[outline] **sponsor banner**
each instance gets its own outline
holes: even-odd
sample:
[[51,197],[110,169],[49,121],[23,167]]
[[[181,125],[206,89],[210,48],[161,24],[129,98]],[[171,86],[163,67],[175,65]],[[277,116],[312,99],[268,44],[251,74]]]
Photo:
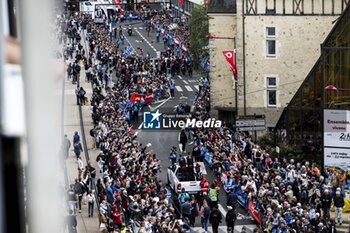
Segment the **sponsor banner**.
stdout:
[[325,147],[324,150],[324,167],[327,168],[334,168],[336,167],[341,169],[344,171],[349,171],[350,169],[350,162],[349,164],[350,158],[350,148],[346,149],[347,148],[329,148]]
[[324,112],[324,146],[329,147],[340,147],[345,148],[350,147],[350,111],[344,110],[335,110],[325,109]]

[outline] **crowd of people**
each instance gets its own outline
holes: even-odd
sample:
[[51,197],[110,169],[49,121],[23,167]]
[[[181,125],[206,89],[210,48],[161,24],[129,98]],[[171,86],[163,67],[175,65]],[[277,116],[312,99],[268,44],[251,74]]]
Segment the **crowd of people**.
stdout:
[[[177,50],[180,46],[165,40],[166,50],[157,63],[152,63],[150,56],[123,46],[118,39],[109,39],[109,31],[106,25],[99,25],[92,23],[91,19],[77,16],[70,19],[62,18],[62,29],[65,33],[64,57],[69,61],[67,73],[75,84],[79,79],[80,65],[84,67],[87,81],[91,83],[93,91],[91,102],[94,127],[90,133],[95,139],[95,147],[102,151],[96,159],[98,170],[89,163],[69,191],[71,203],[77,202],[80,210],[83,193],[87,193],[89,205],[89,216],[93,216],[94,199],[92,190],[98,194],[100,232],[118,232],[128,230],[134,232],[186,232],[194,222],[196,217],[200,217],[203,230],[208,231],[208,220],[212,224],[214,233],[221,221],[222,216],[217,209],[217,198],[218,182],[203,181],[206,186],[199,200],[194,196],[180,194],[178,198],[172,197],[171,190],[162,184],[159,178],[161,164],[156,154],[149,150],[149,145],[143,145],[135,139],[131,124],[138,117],[138,112],[143,106],[142,101],[130,101],[131,93],[146,94],[153,94],[154,100],[165,97],[172,87],[172,76],[181,71],[182,63],[189,72],[192,66],[188,61],[188,56],[180,55]],[[228,231],[233,231],[235,212],[240,195],[253,204],[251,212],[255,213],[263,230],[274,233],[295,232],[335,232],[335,224],[342,224],[342,209],[344,205],[346,174],[340,171],[320,171],[316,163],[296,162],[292,159],[271,158],[268,151],[254,142],[250,135],[234,132],[228,127],[224,126],[219,129],[190,129],[189,138],[193,139],[193,148],[191,156],[198,160],[210,160],[211,166],[227,193],[228,216],[225,220],[229,227]],[[191,113],[193,117],[204,120],[210,117],[210,87],[206,78],[201,78],[200,89],[196,95]],[[151,21],[152,27],[165,38],[169,29],[170,19],[165,12],[160,11]],[[188,36],[188,28],[179,26],[177,30],[171,31],[173,37],[185,41]],[[86,49],[81,46],[80,32],[86,27],[89,33]],[[333,201],[336,215],[334,221],[330,217],[330,210]],[[85,102],[79,97],[78,104]],[[185,152],[186,146],[181,150]],[[176,162],[176,158],[171,161]]]
[[[227,193],[228,197],[227,205],[236,208],[238,202],[247,208],[249,201],[254,205],[250,212],[255,215],[263,230],[270,232],[336,232],[336,225],[343,223],[342,212],[344,206],[346,178],[345,172],[336,169],[321,171],[317,164],[306,161],[302,162],[296,162],[292,159],[282,158],[271,158],[268,150],[258,145],[253,141],[251,136],[243,133],[235,133],[228,127],[223,127],[219,129],[192,129],[194,145],[192,155],[197,160],[206,160],[211,166],[214,172],[222,182],[224,189]],[[205,87],[197,99],[195,115],[204,118],[208,117],[209,95],[209,90]],[[330,218],[330,212],[333,201],[335,214],[334,219]],[[238,195],[247,201],[243,204]]]

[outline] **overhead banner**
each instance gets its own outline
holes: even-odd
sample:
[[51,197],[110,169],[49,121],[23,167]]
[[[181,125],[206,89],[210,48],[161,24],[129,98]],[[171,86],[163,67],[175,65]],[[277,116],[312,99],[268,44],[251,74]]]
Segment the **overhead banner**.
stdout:
[[235,51],[233,50],[225,50],[227,51],[223,51],[224,57],[225,55],[226,60],[229,64],[230,66],[235,79],[236,81],[237,77],[237,73],[238,74],[235,64]]
[[331,168],[340,169],[346,172],[350,170],[350,162],[349,164],[350,158],[350,149],[348,148],[324,148],[324,167],[327,168]]
[[329,147],[333,147],[350,148],[350,111],[346,110],[337,110],[325,109],[324,112],[324,146]]

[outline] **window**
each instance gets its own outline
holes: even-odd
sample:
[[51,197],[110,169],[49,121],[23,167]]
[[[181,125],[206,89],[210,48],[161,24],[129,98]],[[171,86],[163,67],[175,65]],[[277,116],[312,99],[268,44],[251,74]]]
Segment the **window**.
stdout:
[[276,31],[275,27],[266,27],[266,56],[269,57],[276,57]]
[[267,90],[267,107],[276,107],[277,103],[277,86],[276,77],[267,77],[266,82],[268,83],[266,84]]

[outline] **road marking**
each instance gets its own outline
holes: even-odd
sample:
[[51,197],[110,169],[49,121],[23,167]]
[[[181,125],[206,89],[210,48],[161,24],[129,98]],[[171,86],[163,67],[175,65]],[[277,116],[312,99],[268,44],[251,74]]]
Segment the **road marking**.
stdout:
[[170,97],[163,102],[157,106],[153,108],[150,106],[149,107],[152,112],[157,109],[163,105],[172,98]]
[[161,99],[163,100],[154,101],[153,104],[163,103],[163,102],[167,100],[168,99]]
[[142,41],[136,40],[134,41],[137,43],[142,43]]
[[140,27],[138,28],[142,30],[143,28],[144,27]]
[[175,86],[175,88],[176,88],[178,92],[183,92],[183,89],[179,86]]
[[237,215],[237,220],[241,220],[245,219],[254,220],[254,219],[248,212],[246,215],[239,213]]
[[188,85],[188,82],[185,80],[183,80],[184,83]]
[[123,27],[123,30],[127,30],[127,28]]
[[154,46],[140,33],[136,28],[135,32],[136,30],[136,34],[137,32],[145,42],[156,52],[158,51],[154,48]]
[[178,78],[183,79],[179,74],[178,77]]
[[218,203],[218,208],[221,213],[222,213],[223,217],[225,217],[227,213],[227,212],[220,203],[219,205]]
[[[143,121],[139,126],[138,129],[141,129],[143,125]],[[138,132],[137,133],[136,131],[135,136],[137,136]]]
[[179,99],[188,99],[188,97],[183,95],[181,92],[181,95]]
[[197,82],[197,80],[186,80],[191,83]]
[[134,50],[134,47],[133,46],[127,38],[128,37],[124,36],[125,39],[129,45],[129,47],[130,45],[133,50]]
[[193,90],[190,86],[186,85],[185,87],[188,91],[192,92]]
[[196,85],[193,87],[198,91],[199,91],[199,87],[200,86]]

